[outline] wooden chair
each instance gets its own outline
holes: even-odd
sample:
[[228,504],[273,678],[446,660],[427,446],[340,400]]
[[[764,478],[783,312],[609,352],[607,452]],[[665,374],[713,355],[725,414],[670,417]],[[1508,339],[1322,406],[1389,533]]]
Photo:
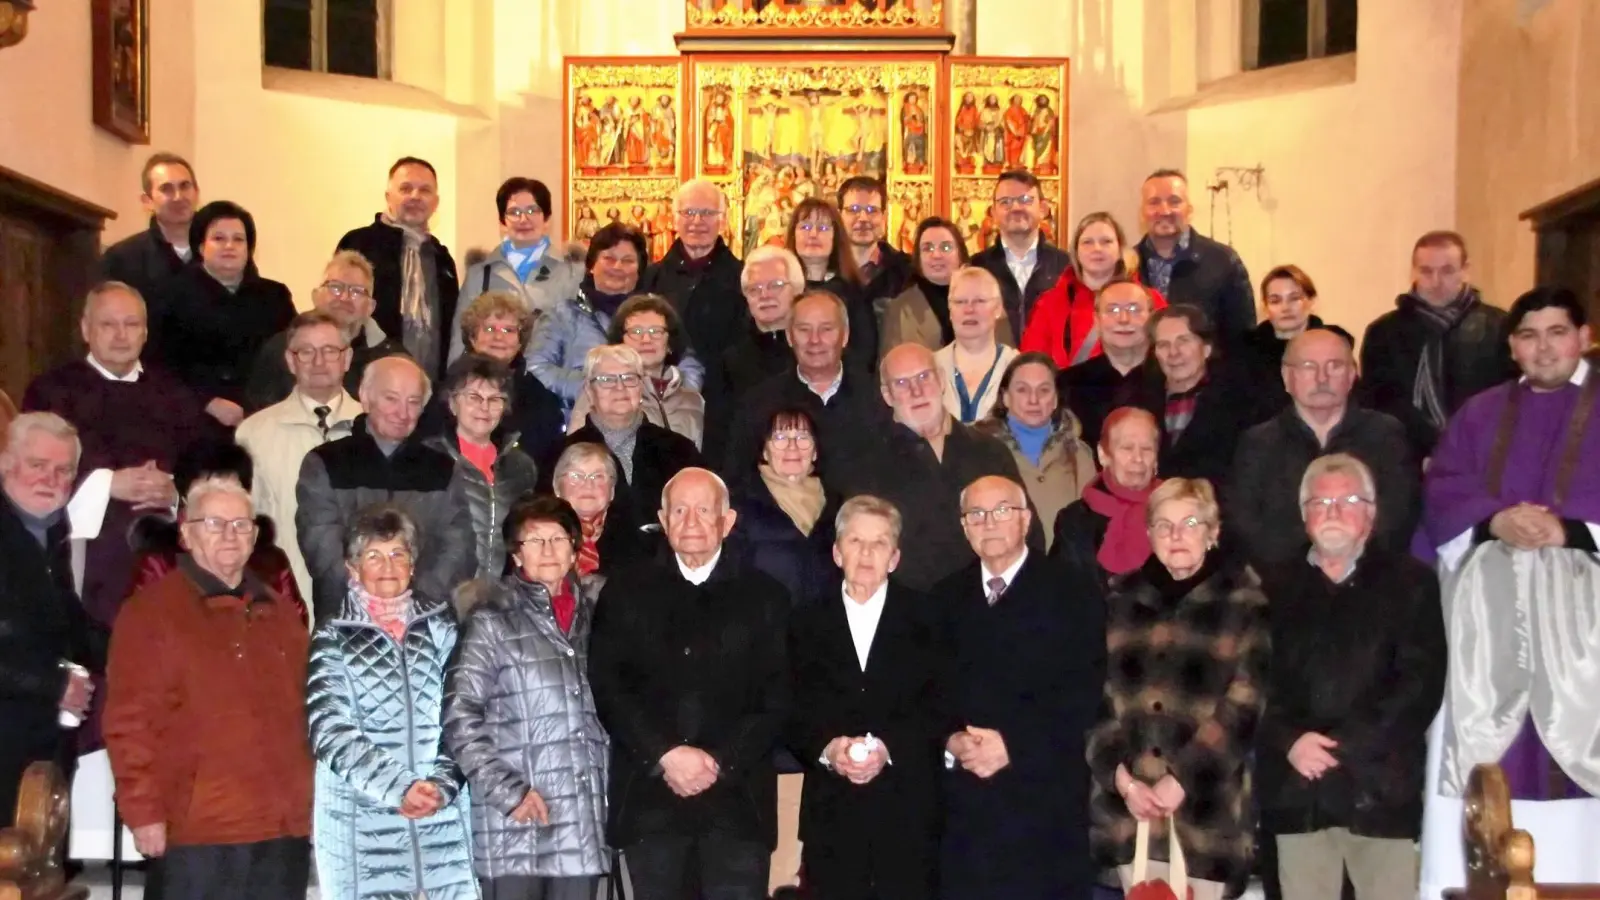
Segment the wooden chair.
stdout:
[[87,900],[88,887],[67,885],[60,865],[67,833],[70,804],[67,783],[58,768],[50,762],[34,762],[24,772],[17,801],[15,827],[0,830],[0,900]]
[[19,415],[18,409],[4,390],[0,390],[0,450],[4,450],[6,439],[6,430],[11,422]]
[[1445,900],[1600,900],[1600,885],[1564,884],[1536,884],[1533,878],[1536,851],[1530,833],[1513,827],[1509,791],[1503,770],[1497,765],[1478,765],[1471,773],[1465,800],[1464,833],[1467,861],[1467,885],[1465,889],[1445,891]]

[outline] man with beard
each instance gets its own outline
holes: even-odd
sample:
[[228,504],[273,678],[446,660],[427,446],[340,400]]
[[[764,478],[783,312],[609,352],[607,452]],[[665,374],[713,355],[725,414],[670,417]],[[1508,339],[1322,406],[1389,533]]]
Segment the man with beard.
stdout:
[[973,256],[970,264],[988,269],[1000,283],[1005,310],[1014,335],[1023,335],[1028,318],[1039,295],[1055,284],[1071,262],[1067,252],[1050,244],[1039,231],[1044,210],[1040,181],[1028,171],[1015,169],[999,175],[993,193],[994,208],[999,218],[1000,237],[996,243]]
[[1147,232],[1137,245],[1141,282],[1162,293],[1170,305],[1185,304],[1200,307],[1216,325],[1220,345],[1226,353],[1239,345],[1256,324],[1256,305],[1249,275],[1239,255],[1230,246],[1196,233],[1191,226],[1192,208],[1185,176],[1177,170],[1161,169],[1148,176],[1142,186],[1141,219]]
[[153,288],[181,270],[194,256],[189,237],[190,225],[199,201],[198,183],[191,166],[182,156],[159,151],[148,158],[141,172],[141,205],[150,215],[149,228],[108,247],[100,259],[101,280],[122,282],[133,286],[143,297],[151,297]]
[[[908,255],[896,249],[885,240],[889,212],[887,194],[882,181],[870,176],[853,176],[840,185],[836,201],[846,230],[850,250],[853,254],[864,286],[860,292],[879,319],[888,301],[899,294],[905,287],[911,275],[911,260]],[[914,230],[917,223],[908,222]]]

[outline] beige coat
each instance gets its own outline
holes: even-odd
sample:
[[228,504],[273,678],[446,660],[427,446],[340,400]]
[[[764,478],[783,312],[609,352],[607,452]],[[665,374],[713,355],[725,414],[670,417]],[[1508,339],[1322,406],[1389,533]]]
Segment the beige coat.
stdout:
[[[928,301],[918,285],[913,281],[902,293],[889,302],[883,314],[880,329],[879,360],[892,348],[902,343],[918,343],[932,351],[938,351],[944,342],[940,324]],[[996,338],[998,342],[1014,347],[1018,343],[1011,332],[1009,321],[1002,316],[997,325]]]
[[[658,396],[648,380],[643,394],[641,407],[647,421],[690,439],[698,449],[701,445],[704,431],[705,402],[701,392],[683,386],[681,375],[676,367],[672,367],[666,391]],[[579,391],[569,419],[568,434],[573,434],[585,426],[591,405],[588,388]]]
[[1064,409],[1060,412],[1056,429],[1047,440],[1037,467],[1021,451],[1005,420],[990,416],[975,426],[982,432],[1000,440],[1013,455],[1026,490],[1044,529],[1047,549],[1053,543],[1055,519],[1062,509],[1079,499],[1084,489],[1096,475],[1092,454],[1080,437],[1081,429],[1077,419]]
[[[970,424],[976,424],[988,418],[993,407],[1000,394],[1000,383],[1005,370],[1019,354],[1017,350],[1001,341],[999,345],[1000,353],[986,384],[982,384],[983,391],[975,398],[977,403],[976,417]],[[956,371],[954,359],[954,343],[935,350],[934,357],[941,377],[943,402],[948,412],[960,422],[961,418],[960,397],[955,384]],[[981,385],[968,385],[969,390],[976,390]]]

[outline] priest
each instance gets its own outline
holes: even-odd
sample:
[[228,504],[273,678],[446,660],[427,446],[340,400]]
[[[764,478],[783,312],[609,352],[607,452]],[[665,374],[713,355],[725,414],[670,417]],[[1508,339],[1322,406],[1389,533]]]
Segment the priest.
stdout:
[[1600,443],[1600,360],[1584,358],[1592,337],[1583,305],[1571,290],[1539,287],[1517,299],[1507,319],[1510,349],[1523,377],[1481,392],[1451,419],[1431,460],[1425,487],[1424,521],[1414,550],[1440,566],[1449,643],[1449,674],[1444,707],[1430,736],[1428,793],[1423,836],[1422,896],[1435,896],[1466,881],[1461,835],[1463,789],[1474,764],[1498,763],[1508,776],[1515,825],[1531,833],[1539,850],[1535,878],[1541,882],[1592,883],[1600,880],[1600,855],[1593,852],[1594,835],[1600,834],[1600,745],[1596,740],[1600,709],[1600,678],[1595,675],[1600,635],[1600,560],[1595,556],[1600,530]]

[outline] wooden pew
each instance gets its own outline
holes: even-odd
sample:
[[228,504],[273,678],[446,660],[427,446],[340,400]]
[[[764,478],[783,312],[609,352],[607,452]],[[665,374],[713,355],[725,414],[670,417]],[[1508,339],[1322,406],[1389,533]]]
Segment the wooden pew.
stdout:
[[88,887],[66,885],[60,862],[67,833],[70,803],[67,783],[57,767],[48,762],[34,762],[24,772],[17,801],[15,827],[0,830],[0,900],[87,900]]
[[1535,850],[1532,837],[1527,832],[1513,827],[1509,791],[1503,771],[1496,765],[1478,765],[1471,773],[1465,799],[1464,834],[1467,862],[1467,887],[1463,890],[1445,891],[1445,900],[1600,900],[1600,885],[1562,884],[1539,884],[1534,881]]

